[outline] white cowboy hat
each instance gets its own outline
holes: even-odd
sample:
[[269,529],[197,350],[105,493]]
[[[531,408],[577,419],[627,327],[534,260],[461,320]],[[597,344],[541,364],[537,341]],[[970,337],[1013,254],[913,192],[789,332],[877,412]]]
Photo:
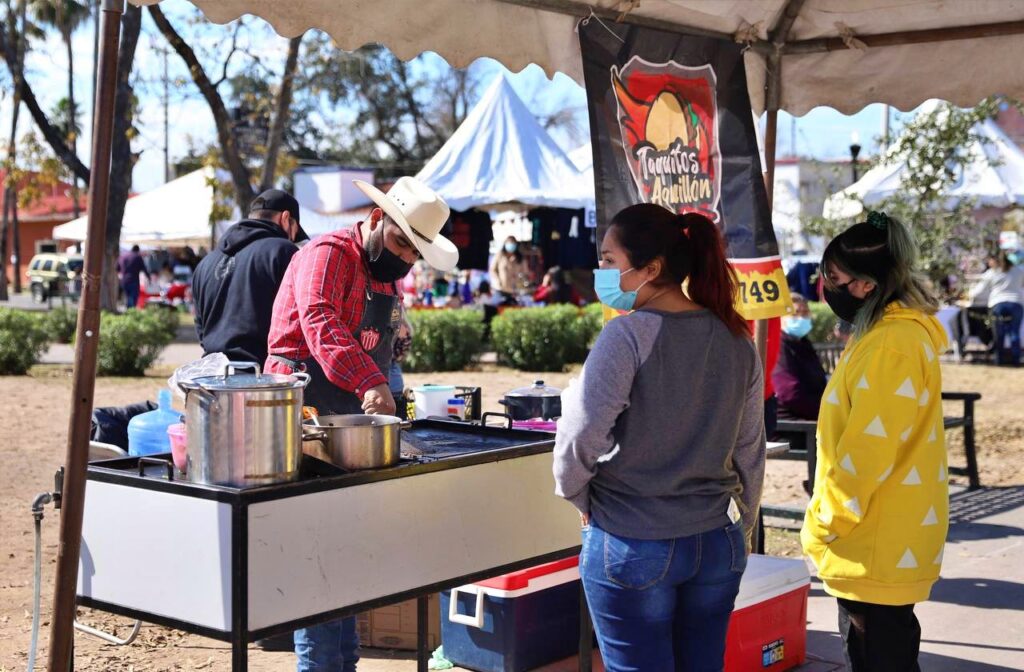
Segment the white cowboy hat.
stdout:
[[396,223],[418,250],[425,261],[434,268],[441,271],[451,271],[458,264],[459,252],[454,243],[438,234],[450,215],[450,209],[443,199],[416,178],[400,177],[386,194],[372,185],[360,180],[353,180],[354,184],[362,191]]

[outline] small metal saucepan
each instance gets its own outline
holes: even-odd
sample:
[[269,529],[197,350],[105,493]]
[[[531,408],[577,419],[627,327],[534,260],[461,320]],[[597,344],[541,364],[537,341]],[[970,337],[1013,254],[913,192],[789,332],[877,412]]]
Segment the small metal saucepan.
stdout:
[[348,414],[321,416],[317,417],[318,424],[303,424],[303,452],[347,470],[356,470],[389,467],[398,463],[400,458],[400,429],[410,427],[411,423],[403,421],[396,416]]

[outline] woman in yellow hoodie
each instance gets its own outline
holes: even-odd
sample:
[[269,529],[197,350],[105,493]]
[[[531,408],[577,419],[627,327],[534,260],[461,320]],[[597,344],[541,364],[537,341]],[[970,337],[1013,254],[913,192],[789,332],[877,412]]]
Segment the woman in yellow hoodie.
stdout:
[[813,560],[827,592],[838,598],[839,622],[848,667],[855,672],[916,670],[921,631],[913,611],[915,603],[927,600],[933,583],[938,579],[948,524],[948,489],[941,400],[941,376],[938,355],[946,350],[945,330],[933,316],[938,305],[915,268],[917,251],[909,230],[883,213],[871,212],[865,222],[854,225],[831,241],[822,257],[825,299],[839,317],[854,324],[854,337],[847,346],[824,393],[819,415],[817,468],[814,489],[800,534],[804,550]]

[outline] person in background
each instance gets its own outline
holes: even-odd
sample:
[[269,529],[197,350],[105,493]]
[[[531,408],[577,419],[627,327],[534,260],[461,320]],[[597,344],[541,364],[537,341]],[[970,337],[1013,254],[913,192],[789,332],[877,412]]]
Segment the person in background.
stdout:
[[489,276],[491,287],[502,295],[503,303],[510,304],[518,303],[518,296],[522,291],[524,280],[527,276],[528,270],[526,262],[519,248],[519,244],[515,236],[509,236],[503,244],[501,249],[494,255],[489,271]]
[[1022,320],[1024,316],[1024,268],[1014,265],[1007,252],[1003,251],[989,256],[987,260],[988,268],[971,292],[971,302],[980,297],[987,296],[987,305],[995,323],[994,346],[997,364],[1003,366],[1020,366],[1021,346],[1020,336]]
[[297,243],[308,239],[299,222],[300,211],[298,202],[290,193],[272,188],[260,194],[251,204],[248,216],[227,229],[216,248],[198,263],[192,282],[192,291],[195,308],[195,329],[205,354],[223,352],[230,360],[255,363],[262,367],[267,357],[267,341],[270,330],[273,303],[292,258],[298,251]]
[[118,262],[118,270],[121,288],[124,293],[126,309],[136,308],[139,300],[140,292],[140,274],[145,275],[148,283],[153,279],[146,267],[146,262],[141,254],[139,245],[133,245],[129,251],[121,256]]
[[778,403],[779,417],[786,419],[817,420],[822,394],[827,384],[827,377],[812,343],[807,337],[812,328],[811,314],[806,298],[795,292],[792,296],[795,313],[783,317],[781,325],[782,333],[780,355],[772,374],[772,378]]
[[915,603],[927,600],[940,571],[948,523],[948,492],[941,395],[942,383],[938,356],[947,349],[946,331],[934,316],[939,306],[916,267],[917,248],[907,227],[881,212],[869,212],[866,220],[847,229],[827,244],[822,263],[825,299],[837,316],[855,325],[852,337],[827,386],[819,412],[816,480],[800,534],[804,551],[812,560],[827,593],[837,598],[839,627],[847,666],[850,671],[917,670],[921,628],[914,612]]
[[606,670],[722,670],[727,630],[756,523],[764,475],[765,449],[762,367],[747,325],[733,307],[737,278],[725,258],[725,246],[718,228],[702,214],[677,215],[656,204],[638,204],[615,215],[602,242],[595,286],[600,301],[614,309],[634,312],[615,318],[604,327],[579,376],[563,393],[554,453],[556,492],[579,510],[582,527],[581,576]]
[[534,301],[548,305],[562,304],[581,305],[582,301],[578,293],[566,280],[561,267],[556,266],[549,269],[545,275],[541,284],[535,292],[533,296]]
[[[400,331],[402,315],[398,285],[420,257],[442,273],[453,270],[459,258],[458,248],[439,233],[451,213],[445,201],[415,177],[400,177],[386,194],[364,181],[353,182],[375,204],[366,219],[348,228],[321,235],[298,252],[289,266],[274,304],[267,371],[288,374],[305,371],[311,379],[304,393],[304,403],[316,408],[320,415],[349,414],[395,415],[397,408],[389,383],[396,334]],[[299,671],[354,672],[358,658],[358,638],[354,616],[297,630],[293,636]],[[360,581],[357,572],[350,579]]]

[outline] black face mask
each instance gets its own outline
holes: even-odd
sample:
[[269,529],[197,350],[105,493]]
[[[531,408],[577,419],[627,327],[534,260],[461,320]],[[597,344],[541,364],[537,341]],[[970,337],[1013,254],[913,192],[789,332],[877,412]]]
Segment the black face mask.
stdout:
[[859,310],[864,304],[866,299],[858,298],[850,293],[849,287],[851,281],[841,285],[838,285],[833,289],[825,287],[823,292],[825,301],[836,315],[847,322],[853,323]]
[[384,244],[384,224],[383,219],[378,229],[380,235],[376,238],[371,237],[366,248],[370,273],[376,280],[386,283],[394,282],[406,276],[412,268],[412,264],[406,262],[396,255],[388,250]]

